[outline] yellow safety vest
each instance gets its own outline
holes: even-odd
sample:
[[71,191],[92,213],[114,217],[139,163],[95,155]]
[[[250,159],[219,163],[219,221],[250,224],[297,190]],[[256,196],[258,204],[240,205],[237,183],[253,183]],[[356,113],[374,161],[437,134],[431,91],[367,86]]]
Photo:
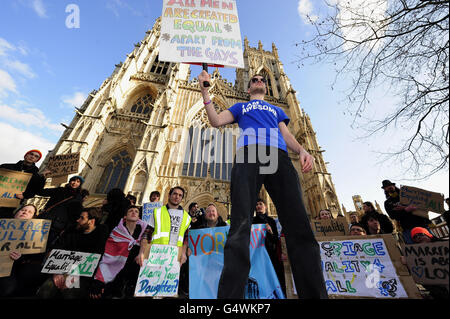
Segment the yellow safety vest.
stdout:
[[[168,245],[170,237],[171,223],[170,216],[167,208],[165,205],[160,208],[154,211],[154,217],[155,225],[151,243],[156,244]],[[179,247],[183,246],[183,241],[184,235],[190,224],[191,218],[187,212],[183,209],[183,217],[177,242],[177,246]]]

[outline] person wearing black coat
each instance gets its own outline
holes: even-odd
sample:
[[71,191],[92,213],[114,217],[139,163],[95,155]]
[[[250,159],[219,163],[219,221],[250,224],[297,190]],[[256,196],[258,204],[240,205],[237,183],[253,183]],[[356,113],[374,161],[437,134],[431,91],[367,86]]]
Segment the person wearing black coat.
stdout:
[[50,198],[45,206],[43,211],[39,214],[39,219],[48,219],[52,221],[51,227],[47,243],[47,252],[52,249],[55,242],[62,233],[75,222],[81,213],[82,209],[82,202],[81,187],[84,181],[83,177],[79,176],[74,176],[70,178],[69,183],[62,187],[43,189],[37,193],[40,195]]
[[286,288],[284,271],[284,267],[281,258],[281,241],[280,241],[276,223],[274,219],[268,216],[266,202],[262,199],[258,199],[256,205],[256,214],[253,218],[252,224],[265,224],[267,228],[265,243],[265,246],[274,268],[278,278],[279,282],[284,294],[286,295]]
[[388,180],[384,180],[382,183],[382,188],[384,191],[387,199],[384,204],[386,211],[391,218],[397,221],[402,229],[403,233],[403,238],[406,244],[411,244],[413,243],[410,232],[415,227],[422,227],[427,228],[431,221],[427,218],[415,215],[413,213],[416,208],[411,205],[409,206],[404,206],[400,204],[400,189],[395,186],[395,184]]
[[[34,197],[45,185],[45,177],[39,174],[39,168],[35,165],[42,157],[42,153],[37,150],[29,150],[24,156],[24,160],[19,161],[16,163],[7,163],[0,165],[0,168],[21,172],[33,174],[24,192],[16,195],[16,197],[22,200]],[[13,213],[16,208],[4,207],[0,207],[0,218],[14,218]]]
[[123,218],[131,204],[131,203],[125,196],[122,190],[118,188],[114,188],[107,193],[107,197],[103,204],[102,209],[104,216],[104,223],[108,228],[110,232],[116,227]]

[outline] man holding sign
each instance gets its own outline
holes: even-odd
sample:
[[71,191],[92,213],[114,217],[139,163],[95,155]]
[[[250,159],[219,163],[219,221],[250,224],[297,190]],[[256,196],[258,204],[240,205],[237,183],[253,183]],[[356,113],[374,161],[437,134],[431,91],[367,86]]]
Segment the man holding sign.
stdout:
[[328,298],[321,269],[320,249],[312,231],[302,197],[298,175],[287,153],[287,147],[298,154],[303,173],[310,172],[314,164],[314,159],[297,141],[286,127],[290,120],[282,109],[264,101],[266,90],[266,79],[260,75],[253,75],[248,84],[248,92],[250,96],[250,102],[236,104],[218,115],[214,108],[208,90],[203,83],[210,80],[210,76],[205,70],[198,77],[205,107],[211,126],[220,127],[228,124],[237,123],[242,131],[237,146],[236,157],[231,176],[231,226],[224,252],[224,266],[218,289],[218,298],[244,298],[244,291],[250,269],[249,243],[250,239],[251,220],[260,188],[264,184],[276,207],[286,240],[290,260],[297,289],[301,298]]
[[[26,186],[23,192],[18,191],[14,194],[10,194],[16,198],[21,200],[23,199],[27,199],[32,197],[39,191],[44,187],[45,182],[45,178],[38,173],[39,169],[35,164],[42,158],[42,153],[38,150],[33,149],[25,153],[24,160],[19,161],[16,163],[12,163],[4,164],[0,165],[0,169],[6,169],[12,171],[22,172],[32,174],[31,178]],[[16,207],[0,207],[0,218],[13,218],[12,214],[18,205],[18,203]]]

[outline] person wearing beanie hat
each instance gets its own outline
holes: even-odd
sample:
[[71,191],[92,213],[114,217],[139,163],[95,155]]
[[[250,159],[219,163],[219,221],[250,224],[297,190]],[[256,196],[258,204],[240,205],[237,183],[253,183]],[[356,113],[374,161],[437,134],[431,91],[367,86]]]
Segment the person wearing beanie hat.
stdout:
[[411,230],[411,237],[415,243],[426,243],[434,241],[435,237],[425,228],[421,227],[416,227]]
[[38,195],[50,198],[38,218],[52,220],[52,222],[47,243],[47,251],[50,251],[56,242],[58,238],[64,231],[73,226],[80,215],[83,208],[82,203],[81,185],[83,184],[84,178],[78,175],[70,178],[68,182],[64,187],[48,188],[43,189],[38,192]]
[[[33,149],[26,152],[23,160],[21,160],[16,163],[9,163],[1,164],[0,168],[16,171],[28,173],[33,174],[24,192],[15,194],[15,197],[22,200],[34,197],[45,185],[45,179],[44,175],[39,174],[39,169],[35,164],[42,158],[42,154],[39,150]],[[0,218],[14,218],[13,213],[15,208],[4,207],[0,207]]]

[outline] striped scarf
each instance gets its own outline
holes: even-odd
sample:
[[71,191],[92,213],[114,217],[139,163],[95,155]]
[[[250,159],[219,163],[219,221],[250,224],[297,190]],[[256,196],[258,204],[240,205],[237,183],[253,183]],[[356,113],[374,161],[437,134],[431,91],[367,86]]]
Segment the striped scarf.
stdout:
[[137,224],[141,226],[141,231],[137,239],[134,239],[124,224],[124,218],[119,223],[119,225],[114,228],[106,242],[105,249],[102,259],[99,264],[99,266],[94,279],[104,282],[105,284],[113,281],[117,275],[124,267],[130,251],[134,245],[139,245],[143,234],[148,224],[139,219]]

